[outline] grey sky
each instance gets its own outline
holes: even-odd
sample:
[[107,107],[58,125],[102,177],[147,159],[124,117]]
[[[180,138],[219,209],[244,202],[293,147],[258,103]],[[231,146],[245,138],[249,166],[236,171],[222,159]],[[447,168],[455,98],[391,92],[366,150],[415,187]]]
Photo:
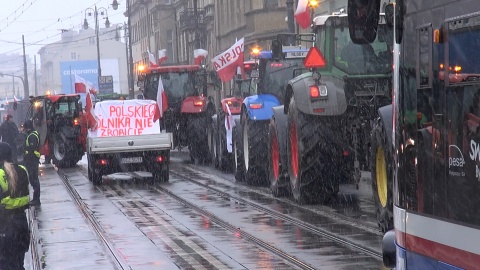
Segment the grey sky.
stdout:
[[[113,24],[126,22],[127,18],[122,14],[125,12],[126,0],[117,0],[119,4],[119,8],[115,11],[111,6],[113,0],[0,0],[1,5],[0,14],[0,54],[9,53],[22,53],[22,33],[25,37],[26,53],[32,59],[41,47],[45,45],[60,40],[61,29],[71,29],[78,30],[82,27],[86,8],[93,8],[96,4],[98,9],[102,7],[107,9],[110,23]],[[94,29],[94,17],[92,13],[92,16],[86,16],[90,27]],[[99,15],[100,27],[105,27],[103,19]]]

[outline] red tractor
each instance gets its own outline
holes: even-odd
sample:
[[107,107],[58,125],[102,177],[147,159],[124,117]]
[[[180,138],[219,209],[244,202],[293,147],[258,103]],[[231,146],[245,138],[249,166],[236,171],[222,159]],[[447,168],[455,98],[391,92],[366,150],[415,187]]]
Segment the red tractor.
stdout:
[[151,67],[145,69],[143,73],[139,76],[138,81],[143,83],[143,94],[145,99],[157,100],[158,85],[161,78],[168,103],[168,108],[165,112],[160,122],[161,128],[173,134],[173,147],[180,151],[184,147],[189,147],[191,162],[198,163],[208,163],[211,159],[209,151],[209,145],[207,136],[208,126],[215,111],[213,99],[207,96],[207,80],[208,74],[206,70],[199,65],[172,65],[170,66]]
[[61,168],[73,167],[81,160],[86,150],[86,140],[87,130],[79,94],[66,94],[64,95],[49,95],[45,96],[31,97],[30,102],[30,106],[26,114],[26,119],[32,119],[35,128],[40,136],[40,154],[51,157],[53,164]]
[[[227,137],[228,129],[227,131],[227,126],[233,126],[235,120],[240,120],[241,111],[241,107],[245,96],[249,96],[256,91],[255,88],[256,84],[253,81],[251,76],[252,71],[256,71],[258,65],[254,59],[244,61],[244,68],[246,79],[243,79],[239,73],[235,79],[237,86],[235,90],[231,89],[229,94],[225,93],[225,98],[220,101],[220,107],[212,118],[212,127],[209,131],[209,143],[213,163],[216,168],[224,171],[228,171],[232,169],[234,164],[232,148],[228,148],[228,143],[232,144],[232,141],[228,142]],[[232,123],[226,121],[226,117],[230,114],[233,116]]]

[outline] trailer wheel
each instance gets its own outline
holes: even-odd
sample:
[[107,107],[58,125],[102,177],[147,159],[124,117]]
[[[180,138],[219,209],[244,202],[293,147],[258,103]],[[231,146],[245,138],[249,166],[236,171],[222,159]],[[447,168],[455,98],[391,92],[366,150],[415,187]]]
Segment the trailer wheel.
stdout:
[[97,169],[96,160],[96,159],[94,156],[90,155],[87,156],[88,162],[88,173],[89,179],[94,185],[98,185],[102,184],[102,175],[101,171]]
[[197,114],[193,114],[189,116],[187,122],[188,144],[191,158],[196,164],[201,163],[207,163],[211,161],[207,138],[209,120],[208,122],[208,113]]
[[269,148],[268,150],[269,172],[270,188],[273,196],[276,197],[284,196],[288,194],[288,188],[285,184],[287,180],[285,177],[285,164],[282,164],[281,159],[280,143],[285,143],[279,140],[278,131],[277,126],[274,120],[269,124],[268,144]]
[[392,190],[393,186],[392,175],[392,167],[391,165],[392,161],[391,148],[387,142],[386,131],[383,123],[379,117],[372,131],[372,135],[371,142],[372,146],[371,161],[372,167],[371,171],[372,191],[374,200],[375,210],[378,225],[383,232],[386,232],[393,228],[393,205]]
[[245,180],[245,172],[243,163],[244,161],[242,150],[243,148],[243,138],[241,130],[242,130],[241,125],[239,120],[234,127],[232,131],[233,141],[234,164],[234,168],[235,172],[234,173],[236,182],[244,182]]
[[268,180],[268,147],[266,143],[268,136],[268,121],[262,120],[254,121],[250,120],[245,112],[242,116],[243,122],[243,152],[244,162],[243,162],[245,174],[245,179],[248,184],[257,184],[266,183]]
[[327,130],[322,122],[322,118],[316,117],[311,117],[297,110],[294,97],[292,97],[289,105],[287,129],[288,133],[287,138],[287,149],[289,150],[288,161],[288,168],[290,179],[292,193],[296,201],[302,204],[307,203],[326,202],[339,192],[339,179],[334,174],[328,166],[332,160],[330,148],[324,134]]

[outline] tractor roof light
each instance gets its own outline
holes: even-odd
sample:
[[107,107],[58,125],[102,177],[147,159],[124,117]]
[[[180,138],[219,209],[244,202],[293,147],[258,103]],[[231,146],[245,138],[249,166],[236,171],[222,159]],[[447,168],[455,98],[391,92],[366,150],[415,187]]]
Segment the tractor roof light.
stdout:
[[143,65],[139,65],[137,68],[138,71],[143,72],[145,70],[145,66]]
[[260,49],[258,46],[256,46],[252,48],[251,53],[256,59],[260,53],[261,50]]
[[309,0],[308,5],[309,3],[309,6],[313,9],[318,7],[319,5],[319,1],[317,0]]

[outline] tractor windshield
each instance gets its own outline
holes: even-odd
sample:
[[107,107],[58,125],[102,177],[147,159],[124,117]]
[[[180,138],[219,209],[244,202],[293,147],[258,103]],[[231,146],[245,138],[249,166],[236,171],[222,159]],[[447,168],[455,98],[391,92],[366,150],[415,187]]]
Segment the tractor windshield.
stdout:
[[383,74],[391,72],[392,56],[392,46],[393,38],[392,33],[385,24],[380,24],[377,33],[377,37],[373,43],[369,44],[355,44],[350,40],[348,28],[343,26],[335,27],[333,31],[334,39],[333,38],[334,58],[334,64],[336,67],[350,75],[360,75]]
[[258,86],[260,94],[261,93],[271,94],[283,99],[284,95],[285,87],[288,81],[292,79],[296,74],[295,70],[304,68],[303,63],[303,58],[295,58],[293,59],[285,59],[281,61],[277,61],[269,60],[264,63],[261,63],[261,66],[264,66],[264,72],[260,71],[260,81]]
[[168,100],[169,108],[176,109],[174,108],[180,109],[181,104],[185,97],[198,95],[199,93],[196,86],[195,77],[195,72],[184,72],[174,73],[169,73],[153,74],[147,75],[145,83],[144,95],[145,99],[157,100],[158,87],[159,77],[161,76],[162,83]]

